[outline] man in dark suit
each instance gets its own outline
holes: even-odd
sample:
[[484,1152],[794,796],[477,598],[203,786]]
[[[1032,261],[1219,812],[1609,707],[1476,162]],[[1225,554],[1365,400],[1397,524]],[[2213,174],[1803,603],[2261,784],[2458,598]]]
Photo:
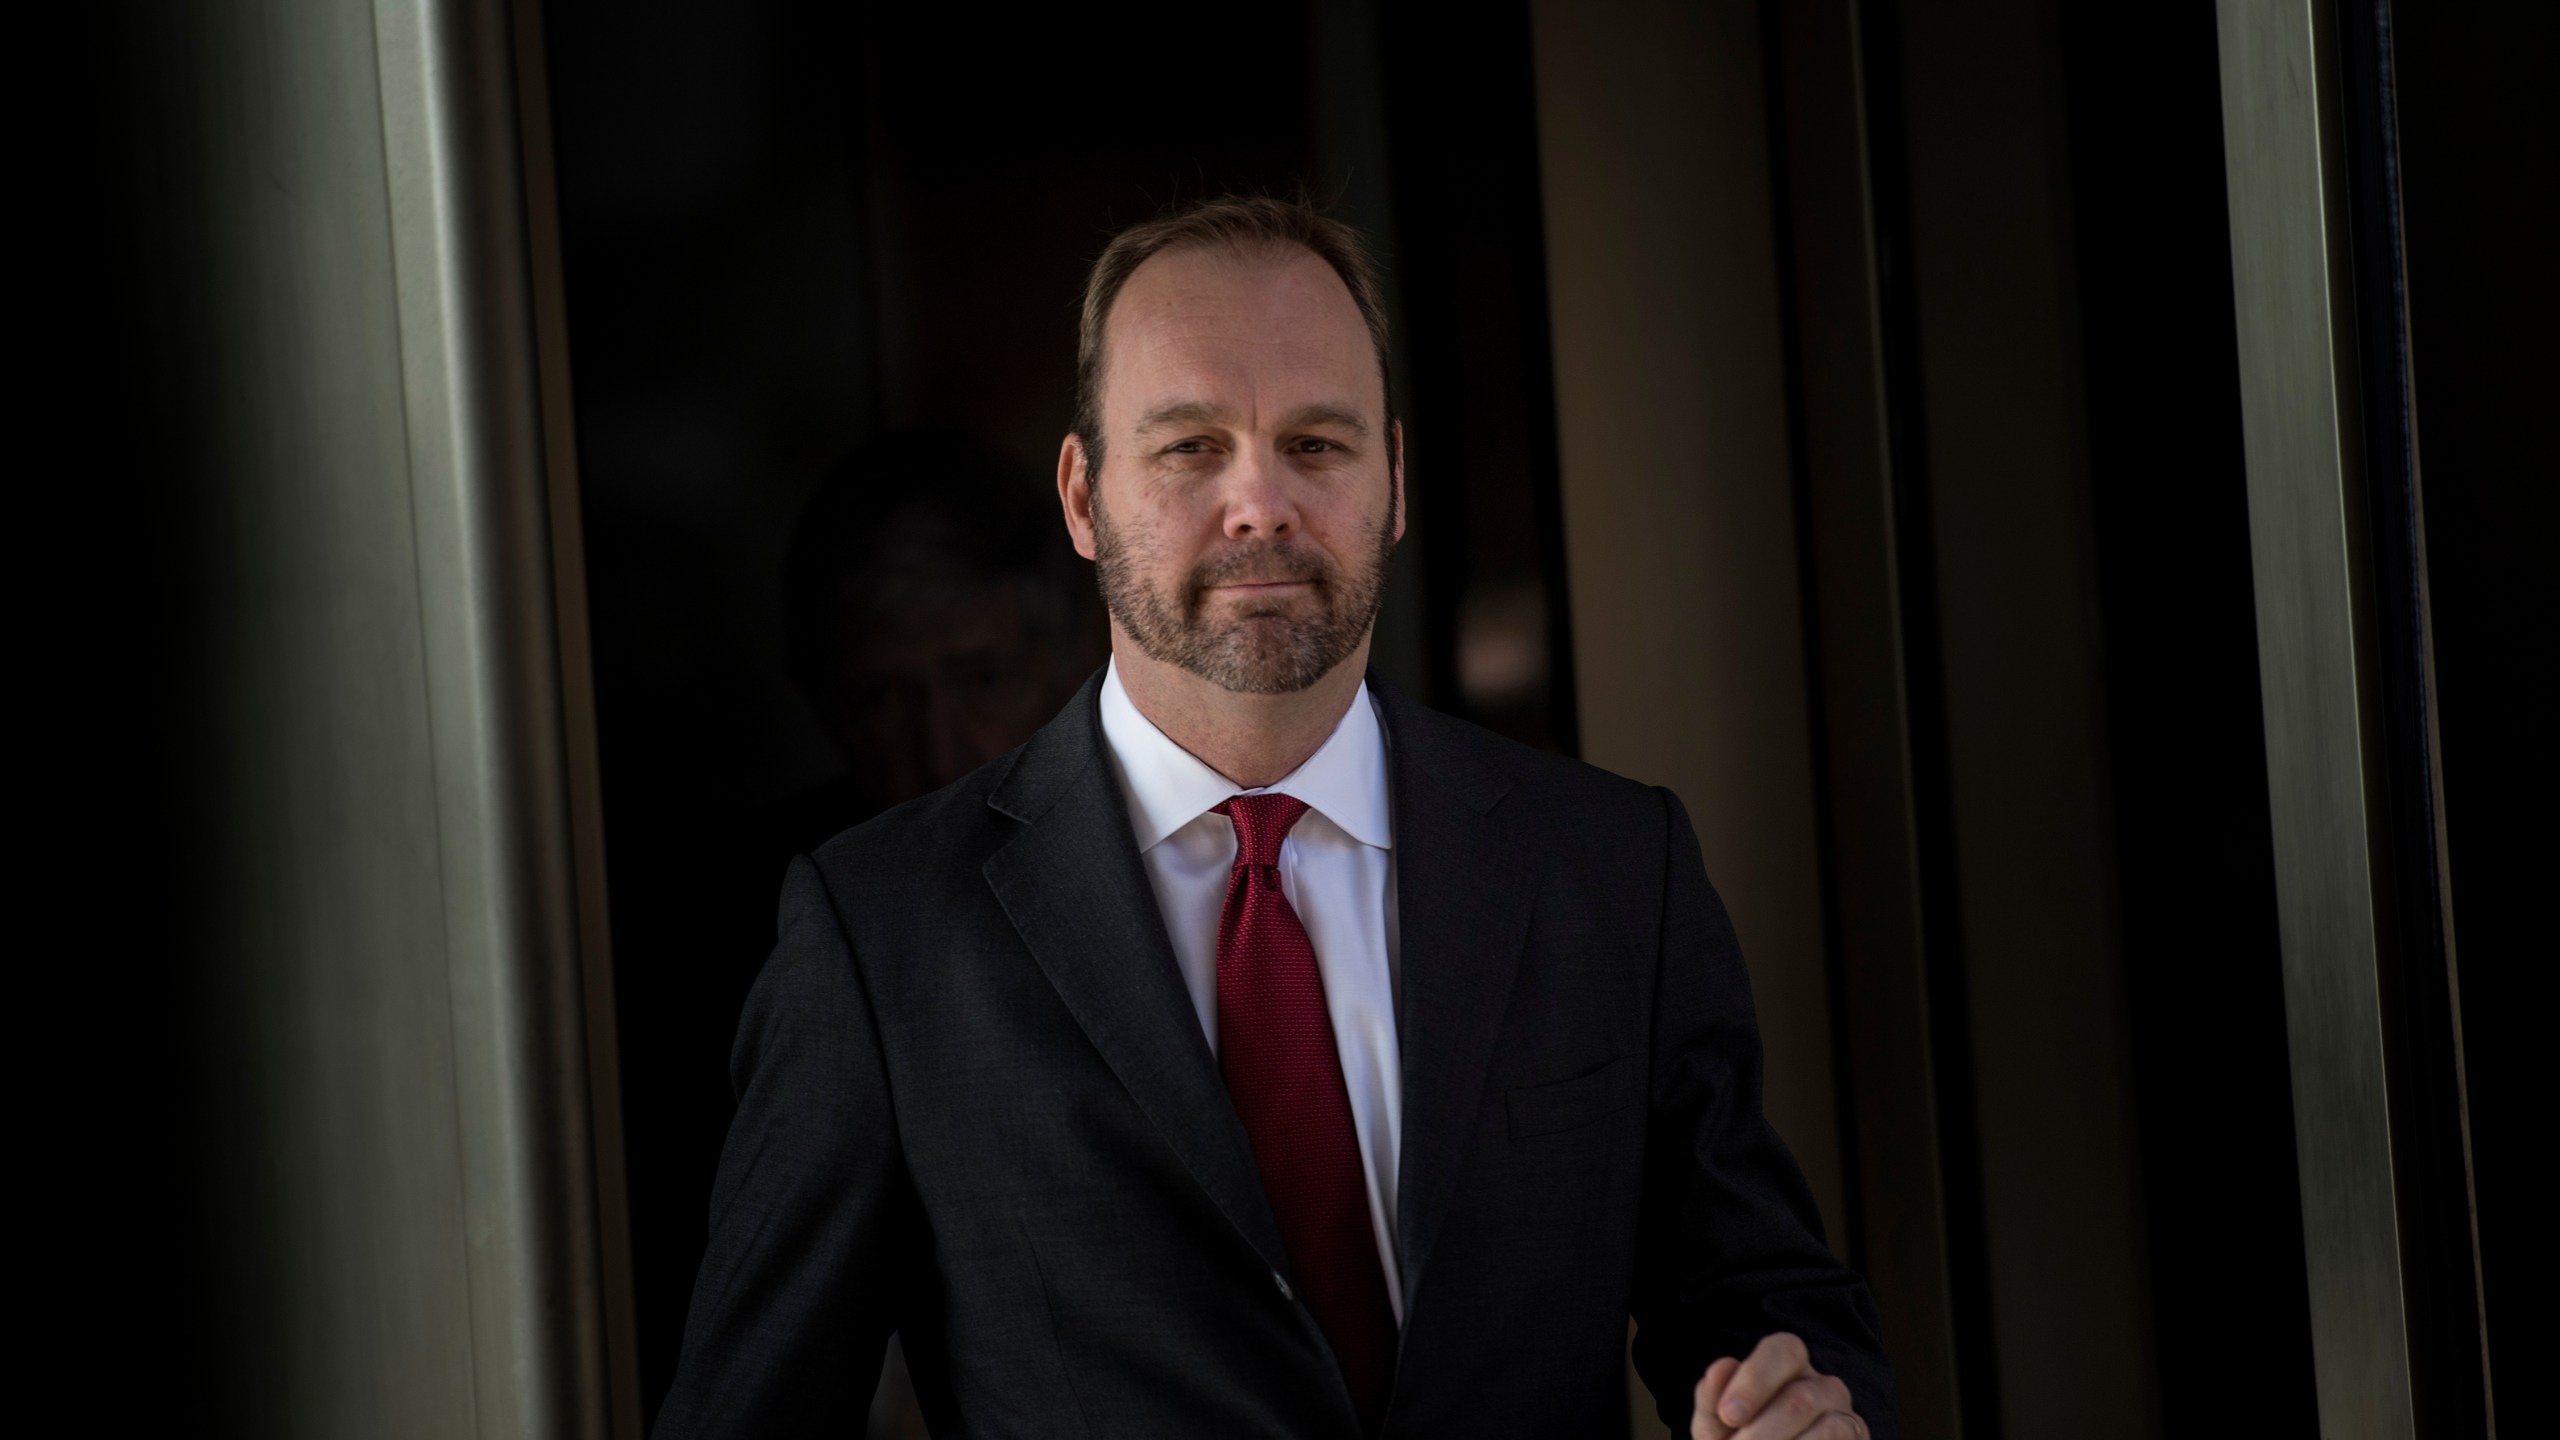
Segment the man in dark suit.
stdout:
[[895,1329],[937,1432],[995,1436],[1623,1436],[1622,1347],[1633,1316],[1636,1362],[1667,1420],[1699,1437],[1840,1440],[1892,1434],[1890,1380],[1866,1289],[1826,1251],[1806,1186],[1760,1112],[1760,1049],[1741,957],[1682,808],[1669,794],[1497,740],[1364,680],[1386,558],[1403,532],[1401,433],[1390,411],[1378,290],[1355,235],[1301,206],[1256,199],[1202,204],[1122,234],[1098,261],[1085,298],[1079,414],[1058,466],[1067,527],[1099,569],[1113,627],[1113,662],[1024,747],[954,785],[843,834],[790,868],[775,951],[749,1003],[733,1061],[739,1100],[663,1437],[850,1434]]

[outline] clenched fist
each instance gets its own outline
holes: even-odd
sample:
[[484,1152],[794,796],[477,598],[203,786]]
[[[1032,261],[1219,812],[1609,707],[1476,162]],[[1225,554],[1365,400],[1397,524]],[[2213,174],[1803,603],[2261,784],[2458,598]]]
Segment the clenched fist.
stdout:
[[1692,1440],[1869,1440],[1869,1426],[1855,1414],[1852,1396],[1843,1381],[1813,1370],[1805,1344],[1794,1334],[1781,1332],[1765,1337],[1746,1359],[1720,1358],[1711,1364],[1695,1389]]

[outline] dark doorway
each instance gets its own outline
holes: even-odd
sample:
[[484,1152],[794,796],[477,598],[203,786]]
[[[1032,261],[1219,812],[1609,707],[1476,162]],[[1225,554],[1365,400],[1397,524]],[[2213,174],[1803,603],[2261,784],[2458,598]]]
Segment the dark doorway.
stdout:
[[[1453,40],[1471,59],[1385,80],[1393,45],[1420,43],[1424,16],[1339,0],[1248,10],[1152,3],[1036,9],[994,23],[954,7],[638,6],[555,0],[546,10],[591,598],[643,1382],[651,1413],[670,1376],[705,1227],[708,1187],[732,1105],[725,1058],[742,999],[770,946],[773,896],[787,858],[903,795],[848,787],[845,760],[795,676],[784,585],[795,526],[823,487],[867,482],[911,499],[941,472],[878,457],[956,445],[985,493],[1008,492],[1017,515],[1049,507],[1048,562],[1078,568],[1055,521],[1050,479],[1072,399],[1075,322],[1083,271],[1111,232],[1183,198],[1229,192],[1306,193],[1364,231],[1384,254],[1398,333],[1399,411],[1410,418],[1412,542],[1397,557],[1374,663],[1388,681],[1533,743],[1569,748],[1573,732],[1553,513],[1555,485],[1526,8],[1495,7]],[[1483,696],[1461,687],[1462,632],[1488,627],[1535,662]],[[1505,435],[1465,441],[1460,416],[1500,413]],[[905,465],[905,481],[843,477]]]

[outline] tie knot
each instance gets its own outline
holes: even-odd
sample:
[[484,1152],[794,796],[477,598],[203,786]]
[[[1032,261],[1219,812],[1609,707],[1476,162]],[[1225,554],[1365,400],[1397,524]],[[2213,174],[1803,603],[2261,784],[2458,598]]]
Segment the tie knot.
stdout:
[[1237,866],[1276,866],[1283,841],[1292,827],[1310,809],[1304,802],[1284,794],[1238,795],[1212,808],[1230,818],[1237,837]]

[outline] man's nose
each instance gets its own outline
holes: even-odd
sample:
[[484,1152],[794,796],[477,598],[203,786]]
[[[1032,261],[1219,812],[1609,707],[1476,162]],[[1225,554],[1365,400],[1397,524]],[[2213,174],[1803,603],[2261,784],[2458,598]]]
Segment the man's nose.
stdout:
[[1276,540],[1293,537],[1300,524],[1294,478],[1276,453],[1259,446],[1246,448],[1230,468],[1227,478],[1223,532],[1228,540]]

